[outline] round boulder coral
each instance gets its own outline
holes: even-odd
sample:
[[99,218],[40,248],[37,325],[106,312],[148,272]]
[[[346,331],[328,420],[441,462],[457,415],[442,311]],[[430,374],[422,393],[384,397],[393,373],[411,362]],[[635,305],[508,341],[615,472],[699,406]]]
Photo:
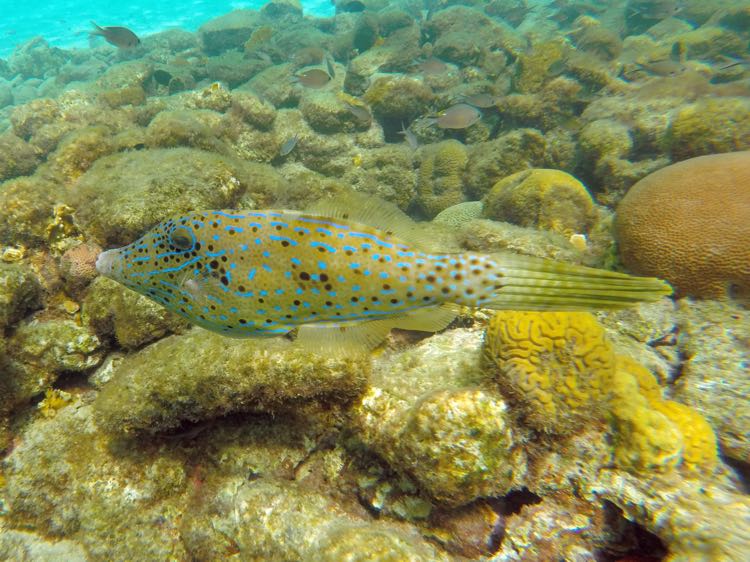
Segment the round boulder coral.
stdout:
[[727,295],[745,296],[750,294],[750,165],[750,150],[695,158],[666,167],[645,177],[632,187],[621,202],[617,210],[615,229],[621,257],[625,265],[634,272],[663,278],[670,282],[679,296],[716,297]]
[[532,169],[515,173],[497,182],[484,199],[483,213],[485,217],[522,226],[545,229],[563,234],[584,233],[588,232],[596,218],[595,206],[590,194],[582,183],[572,176],[562,171],[550,169]]

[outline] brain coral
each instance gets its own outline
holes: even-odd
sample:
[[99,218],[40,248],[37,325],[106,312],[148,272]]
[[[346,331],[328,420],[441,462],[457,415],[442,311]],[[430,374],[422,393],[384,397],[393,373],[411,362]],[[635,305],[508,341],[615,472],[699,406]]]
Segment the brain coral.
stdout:
[[584,185],[574,177],[562,171],[551,169],[532,169],[518,172],[504,178],[496,183],[484,199],[483,215],[489,218],[529,227],[545,229],[568,235],[588,232],[596,218],[595,208],[591,196]]
[[541,431],[558,434],[570,433],[586,421],[600,417],[602,406],[607,402],[608,382],[614,373],[615,357],[610,344],[606,341],[603,329],[591,314],[582,312],[527,312],[501,311],[490,320],[485,339],[485,354],[498,368],[496,379],[503,393],[522,413],[527,424]]
[[417,188],[418,198],[420,205],[427,215],[431,218],[447,208],[463,202],[464,198],[462,177],[468,161],[468,156],[466,148],[463,144],[455,140],[447,140],[442,142],[426,147],[419,172]]
[[711,469],[717,462],[717,446],[716,437],[711,426],[698,412],[683,404],[669,400],[663,400],[659,386],[654,376],[645,368],[627,357],[617,356],[616,361],[616,373],[612,380],[612,388],[610,412],[615,433],[615,459],[620,466],[634,471],[655,470],[664,470],[680,465],[688,470]]
[[661,277],[671,282],[679,296],[719,297],[727,294],[744,295],[750,294],[750,187],[750,151],[744,151],[698,157],[666,167],[645,177],[632,187],[618,206],[615,227],[622,260],[629,269],[642,274]]

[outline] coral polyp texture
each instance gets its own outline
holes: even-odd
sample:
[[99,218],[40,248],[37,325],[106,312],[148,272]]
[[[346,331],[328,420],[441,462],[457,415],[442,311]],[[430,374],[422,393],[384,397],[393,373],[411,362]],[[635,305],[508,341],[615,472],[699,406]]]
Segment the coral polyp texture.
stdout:
[[600,418],[607,398],[608,384],[614,372],[614,356],[611,346],[605,337],[604,331],[591,314],[580,312],[522,312],[508,311],[495,314],[490,321],[485,338],[485,356],[498,369],[495,378],[503,393],[523,415],[524,422],[537,429],[548,433],[563,434],[572,432],[579,426]]
[[622,260],[629,269],[645,275],[654,275],[668,280],[678,294],[710,298],[731,295],[750,295],[750,168],[750,150],[698,157],[671,165],[649,175],[634,185],[619,204],[615,224],[616,236]]

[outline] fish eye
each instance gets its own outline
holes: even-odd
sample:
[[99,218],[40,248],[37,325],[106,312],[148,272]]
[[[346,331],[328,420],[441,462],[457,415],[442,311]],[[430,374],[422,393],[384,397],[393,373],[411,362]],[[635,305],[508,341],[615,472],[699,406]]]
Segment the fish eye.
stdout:
[[192,233],[187,229],[183,227],[177,227],[169,235],[169,244],[180,251],[186,251],[192,249],[194,242]]

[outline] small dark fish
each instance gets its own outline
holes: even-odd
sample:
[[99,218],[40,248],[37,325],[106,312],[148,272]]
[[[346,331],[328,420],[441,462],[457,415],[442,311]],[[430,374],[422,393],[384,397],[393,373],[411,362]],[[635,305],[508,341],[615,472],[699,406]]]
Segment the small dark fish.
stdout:
[[567,69],[567,62],[564,58],[562,59],[558,59],[549,65],[547,72],[547,76],[551,78],[557,77],[564,73]]
[[428,121],[432,124],[436,124],[439,128],[446,129],[466,129],[481,119],[481,112],[475,107],[471,105],[463,103],[459,103],[450,107],[440,114],[437,118],[433,118]]
[[318,89],[326,86],[331,79],[331,76],[325,70],[318,68],[313,68],[295,75],[296,82],[307,88]]
[[468,96],[462,96],[461,100],[465,103],[473,106],[479,108],[485,109],[495,107],[497,101],[497,97],[486,93],[477,94]]
[[365,123],[371,121],[372,117],[368,109],[365,107],[348,103],[344,103],[347,109],[358,121]]
[[331,78],[335,78],[335,70],[332,58],[330,54],[326,53],[325,57],[324,57],[327,70],[327,71]]
[[296,134],[290,138],[283,143],[278,154],[283,157],[287,155],[292,152],[296,146],[299,140],[299,136],[300,135]]
[[109,43],[121,49],[132,48],[137,47],[141,42],[139,38],[129,29],[121,26],[111,26],[101,27],[92,21],[90,23],[96,28],[88,33],[91,36],[101,36]]
[[738,66],[750,66],[750,58],[743,58],[743,59],[724,56],[723,58],[730,62],[728,62],[720,66],[716,67],[716,70],[721,71],[729,69]]
[[404,128],[404,124],[402,122],[402,130],[397,133],[403,135],[407,143],[411,149],[415,150],[419,147],[419,143],[417,138],[415,134],[409,129]]
[[636,62],[637,69],[629,73],[644,71],[659,77],[676,76],[681,74],[686,71],[685,65],[679,62],[668,59],[663,60],[650,61],[642,63]]
[[418,70],[424,75],[428,76],[431,75],[437,75],[442,74],[448,71],[449,67],[446,63],[439,59],[434,57],[430,57],[417,65]]
[[626,17],[629,19],[637,16],[644,19],[651,20],[663,20],[678,14],[685,8],[676,0],[640,0],[629,2],[627,10],[628,14]]

